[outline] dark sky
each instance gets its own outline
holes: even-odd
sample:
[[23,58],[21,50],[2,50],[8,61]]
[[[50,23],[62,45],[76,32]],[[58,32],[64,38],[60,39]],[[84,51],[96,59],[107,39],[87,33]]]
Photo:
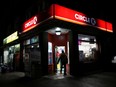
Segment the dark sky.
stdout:
[[[88,13],[94,14],[95,15],[99,15],[99,17],[104,18],[109,21],[113,23],[114,24],[116,23],[115,18],[116,20],[115,15],[115,7],[116,7],[114,3],[115,0],[53,0],[57,2],[57,1],[59,2],[66,3],[67,5],[71,5],[68,7],[72,6],[74,9],[75,7],[78,8],[78,7],[83,9],[80,10],[88,11]],[[15,18],[24,14],[26,9],[30,6],[32,6],[30,5],[34,3],[38,0],[2,0],[4,1],[0,2],[0,12],[1,10],[0,15],[0,26],[1,30],[5,30],[8,27],[9,23],[13,22],[13,21]],[[52,0],[48,0],[50,1]],[[88,10],[89,8],[89,11]]]
[[[0,2],[0,12],[1,10],[0,14],[0,18],[1,16],[0,21],[0,29],[2,30],[0,34],[0,38],[2,36],[3,37],[7,37],[4,35],[7,35],[7,32],[6,32],[9,27],[10,27],[10,23],[13,23],[15,19],[23,15],[24,13],[25,15],[25,10],[32,4],[30,0],[2,0],[4,1]],[[32,0],[33,2],[35,1],[33,0]]]
[[[30,3],[29,2],[31,0],[3,0],[2,4],[0,1],[0,9],[1,13],[0,16],[1,14],[1,19],[4,25],[7,25],[5,24],[14,20],[14,18],[15,18],[23,14],[24,14],[25,10],[29,7]],[[28,1],[28,2],[27,4],[26,1]]]

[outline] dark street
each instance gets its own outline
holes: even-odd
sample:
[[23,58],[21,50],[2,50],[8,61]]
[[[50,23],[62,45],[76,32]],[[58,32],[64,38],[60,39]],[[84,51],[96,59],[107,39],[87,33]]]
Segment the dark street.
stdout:
[[34,80],[27,78],[24,77],[24,73],[18,72],[14,72],[12,73],[4,74],[0,75],[0,87],[116,87],[116,82],[115,77],[116,79],[116,73],[114,72],[101,72],[85,76],[81,77],[76,77],[68,76],[62,77],[64,76],[45,76],[39,79],[32,79]]

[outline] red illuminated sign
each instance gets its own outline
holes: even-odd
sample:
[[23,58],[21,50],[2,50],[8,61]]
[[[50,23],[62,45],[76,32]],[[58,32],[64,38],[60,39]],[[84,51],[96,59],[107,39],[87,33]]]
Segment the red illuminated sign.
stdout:
[[26,23],[24,27],[27,28],[36,24],[37,24],[37,17],[36,16],[31,19],[33,20],[28,20],[30,21]]
[[108,22],[106,22],[106,27],[108,32],[113,32],[112,28],[112,24]]
[[44,13],[39,13],[38,15],[33,17],[25,22],[23,26],[23,32],[25,32],[37,26],[38,24],[39,23],[43,21],[44,22],[46,20],[53,19],[57,19],[69,22],[78,24],[83,25],[91,26],[96,27],[99,29],[110,32],[113,32],[112,25],[112,24],[103,20],[94,18],[93,17],[89,17],[86,15],[80,12],[72,10],[68,8],[55,4],[54,4],[45,12],[47,13],[42,12]]
[[55,18],[58,19],[70,22],[83,25],[91,25],[100,29],[103,30],[110,32],[113,32],[112,28],[112,24],[111,23],[107,23],[106,21],[100,19],[96,19],[92,17],[88,17],[88,16],[80,12],[72,10],[68,8],[55,4],[54,8],[55,6]]
[[37,20],[38,22],[37,16],[35,16],[25,22],[23,26],[23,32],[27,31],[28,30],[29,30],[37,25]]
[[75,19],[77,19],[77,21],[80,20],[87,23],[94,25],[96,24],[96,20],[93,18],[91,18],[84,16],[80,14],[75,13],[77,14],[75,14]]
[[67,21],[72,22],[79,24],[85,25],[88,24],[92,25],[96,25],[96,20],[93,18],[87,17],[87,15],[83,14],[83,13],[72,10],[59,5],[55,4],[55,18]]
[[40,24],[52,18],[53,18],[53,11],[54,13],[53,8],[53,4],[49,9],[43,12],[39,12],[39,13],[31,18],[25,22],[24,21],[23,28],[23,32],[26,32],[32,29],[33,29]]

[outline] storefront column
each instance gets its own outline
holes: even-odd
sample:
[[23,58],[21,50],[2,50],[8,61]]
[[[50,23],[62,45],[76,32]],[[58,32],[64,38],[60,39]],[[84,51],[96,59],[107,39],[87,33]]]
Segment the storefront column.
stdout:
[[78,34],[74,31],[70,31],[69,36],[69,50],[70,48],[69,52],[70,50],[69,54],[70,58],[69,56],[70,60],[70,74],[73,75],[78,75],[79,59],[78,48],[78,36],[77,38]]
[[40,33],[39,38],[40,47],[41,51],[41,61],[42,71],[42,75],[44,75],[48,74],[48,35],[47,34],[49,33],[45,32],[41,32],[43,33]]

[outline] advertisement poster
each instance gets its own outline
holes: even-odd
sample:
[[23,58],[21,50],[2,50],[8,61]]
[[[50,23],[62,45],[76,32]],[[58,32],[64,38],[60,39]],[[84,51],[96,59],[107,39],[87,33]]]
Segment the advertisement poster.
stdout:
[[48,42],[48,65],[54,64],[53,63],[53,58],[52,47],[52,43],[50,42]]

